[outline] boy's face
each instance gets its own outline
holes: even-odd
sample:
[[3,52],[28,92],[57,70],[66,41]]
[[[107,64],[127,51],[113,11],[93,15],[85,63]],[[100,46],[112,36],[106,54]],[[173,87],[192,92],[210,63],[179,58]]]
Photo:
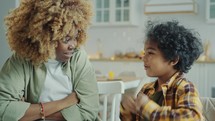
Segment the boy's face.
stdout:
[[77,42],[76,37],[71,38],[71,37],[68,36],[63,39],[65,40],[59,41],[58,42],[58,46],[56,48],[56,60],[60,61],[61,62],[65,62],[69,60],[71,58],[74,51],[77,46]]
[[169,76],[169,74],[175,71],[173,67],[174,65],[173,63],[169,61],[164,58],[162,53],[158,47],[157,43],[150,41],[146,41],[144,47],[144,55],[143,57],[144,67],[146,71],[146,74],[150,77],[162,77],[164,78]]

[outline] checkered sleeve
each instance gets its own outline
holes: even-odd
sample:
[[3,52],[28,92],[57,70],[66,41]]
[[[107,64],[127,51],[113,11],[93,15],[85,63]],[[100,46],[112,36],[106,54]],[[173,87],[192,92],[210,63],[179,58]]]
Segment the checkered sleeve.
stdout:
[[[175,99],[166,97],[165,104],[164,106],[160,106],[153,101],[150,100],[144,107],[142,113],[142,115],[146,117],[152,121],[194,121],[198,121],[202,120],[202,105],[199,98],[198,93],[194,86],[191,82],[183,81],[182,81],[175,94]],[[175,101],[175,108],[172,108],[172,106],[167,106],[173,104],[173,101]]]
[[135,120],[134,114],[132,114],[129,110],[125,110],[125,109],[122,105],[121,103],[120,110],[120,117],[121,121],[131,121]]

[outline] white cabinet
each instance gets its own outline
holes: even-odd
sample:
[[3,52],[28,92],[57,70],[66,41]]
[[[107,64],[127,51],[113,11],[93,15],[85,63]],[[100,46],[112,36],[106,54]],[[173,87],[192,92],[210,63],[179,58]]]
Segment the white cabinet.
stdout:
[[140,0],[93,0],[94,2],[94,9],[95,17],[94,15],[93,25],[98,26],[121,25],[138,25],[138,13],[140,13],[140,7],[138,7]]
[[215,0],[206,0],[206,18],[208,23],[215,23]]
[[[190,71],[186,74],[187,79],[194,83],[198,90],[200,94],[200,96],[205,97],[211,97],[212,95],[212,88],[215,87],[214,74],[215,67],[215,63],[195,63],[192,67]],[[215,93],[214,91],[213,93]]]

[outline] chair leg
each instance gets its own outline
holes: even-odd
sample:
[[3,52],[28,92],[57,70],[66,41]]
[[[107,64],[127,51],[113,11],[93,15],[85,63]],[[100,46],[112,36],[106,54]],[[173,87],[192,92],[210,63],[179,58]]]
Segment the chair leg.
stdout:
[[103,108],[105,108],[103,110],[102,121],[106,121],[107,119],[107,95],[105,95],[104,98]]
[[116,121],[114,120],[115,118],[115,114],[116,108],[115,110],[116,104],[116,95],[114,93],[112,100],[111,113],[111,118],[110,116],[111,120],[109,121]]
[[120,117],[119,119],[120,113],[120,104],[122,96],[121,94],[117,94],[116,96],[116,100],[115,113],[115,121],[120,121]]

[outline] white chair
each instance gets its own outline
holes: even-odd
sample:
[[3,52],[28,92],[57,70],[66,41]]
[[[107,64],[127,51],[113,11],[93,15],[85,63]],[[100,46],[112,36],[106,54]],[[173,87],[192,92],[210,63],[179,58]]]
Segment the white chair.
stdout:
[[200,99],[203,105],[203,115],[205,119],[205,121],[214,121],[215,119],[215,98],[205,97],[201,97]]
[[111,108],[110,117],[110,121],[119,121],[120,119],[119,120],[120,110],[120,106],[121,96],[124,92],[124,85],[122,81],[106,81],[104,82],[99,82],[97,83],[98,85],[99,94],[103,96],[103,101],[102,99],[103,104],[101,105],[102,109],[102,121],[107,121],[108,105],[108,98],[111,98],[112,101],[110,102],[112,103]]

